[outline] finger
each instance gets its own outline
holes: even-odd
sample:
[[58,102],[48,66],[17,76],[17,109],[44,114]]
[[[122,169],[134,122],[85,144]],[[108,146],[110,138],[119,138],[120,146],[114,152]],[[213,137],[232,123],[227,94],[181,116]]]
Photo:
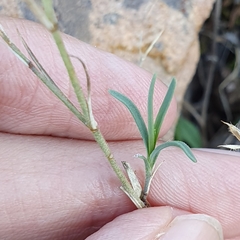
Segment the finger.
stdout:
[[[29,239],[24,234],[40,236],[49,236],[53,238],[65,234],[70,234],[85,238],[111,220],[124,213],[134,210],[134,206],[124,193],[119,189],[120,183],[95,143],[73,140],[43,137],[18,136],[2,134],[0,140],[0,154],[1,169],[0,180],[1,184],[0,207],[3,211],[0,215],[0,236],[12,236],[12,240],[16,236],[23,236],[23,239]],[[239,170],[239,156],[234,154],[227,156],[223,154],[209,153],[202,151],[194,151],[199,163],[193,164],[180,152],[172,148],[161,152],[160,157],[166,161],[157,172],[150,190],[149,202],[154,206],[169,205],[193,213],[204,213],[215,217],[221,222],[226,238],[233,239],[240,235],[238,224],[240,219],[239,193],[240,189]],[[141,161],[131,157],[136,153],[145,153],[141,141],[111,143],[110,145],[118,160],[129,161],[143,184],[143,165]]]
[[240,198],[240,181],[239,172],[240,170],[239,153],[229,152],[226,155],[226,151],[218,150],[213,151],[203,150],[194,150],[194,154],[198,161],[195,165],[189,162],[189,161],[180,150],[174,148],[174,152],[170,150],[162,153],[161,159],[166,159],[165,163],[161,165],[153,181],[150,196],[153,205],[168,205],[194,213],[202,213],[210,215],[218,219],[222,225],[226,240],[227,239],[233,239],[240,235],[239,223],[240,221],[240,208],[239,204]]
[[[29,134],[50,135],[84,139],[92,139],[88,129],[68,110],[33,74],[9,49],[4,42],[0,39],[0,49],[2,60],[0,70],[0,81],[1,85],[0,92],[0,123],[1,121],[0,131],[22,134]],[[113,89],[122,93],[130,97],[140,109],[145,119],[147,114],[146,107],[148,88],[152,75],[142,69],[111,54],[96,49],[67,35],[63,35],[64,40],[68,53],[82,59],[87,67],[92,84],[92,93],[93,111],[101,129],[105,137],[109,140],[134,139],[139,138],[139,134],[132,118],[125,108],[108,94],[108,89]],[[77,105],[77,101],[69,82],[66,71],[61,60],[57,49],[49,33],[41,26],[37,24],[23,20],[5,18],[1,18],[1,23],[5,31],[13,42],[21,49],[25,52],[19,36],[17,30],[19,31],[42,65],[56,83],[69,98]],[[176,111],[176,103],[172,102],[161,130],[161,136],[165,134],[172,124],[174,120]],[[156,85],[154,105],[156,106],[155,114],[162,102],[166,92],[166,88],[159,80]],[[73,58],[76,71],[85,92],[86,92],[86,77],[80,62]]]
[[[118,217],[106,225],[94,234],[87,238],[87,240],[102,239],[129,239],[136,240],[140,239],[149,240],[155,239],[168,240],[179,240],[183,239],[194,240],[223,240],[222,230],[219,222],[215,219],[206,215],[196,214],[181,215],[179,210],[168,207],[156,207],[152,208],[136,210]],[[174,215],[180,215],[179,216],[174,219]]]
[[[16,136],[9,134],[0,134],[0,160],[1,164],[0,173],[0,207],[1,211],[0,218],[0,235],[3,240],[4,238],[24,240],[33,239],[62,239],[76,236],[80,239],[84,239],[117,216],[134,209],[135,208],[128,198],[120,189],[120,183],[116,176],[105,159],[96,143],[73,140],[63,138],[24,136],[20,135]],[[123,147],[128,151],[129,146],[116,143],[115,147],[120,149]]]
[[154,208],[135,210],[129,213],[124,214],[114,219],[98,231],[87,238],[87,240],[102,239],[133,239],[131,240],[138,239],[146,239],[144,240],[152,239],[156,239],[158,235],[164,232],[164,231],[171,222],[175,215],[182,213],[169,207],[154,207]]

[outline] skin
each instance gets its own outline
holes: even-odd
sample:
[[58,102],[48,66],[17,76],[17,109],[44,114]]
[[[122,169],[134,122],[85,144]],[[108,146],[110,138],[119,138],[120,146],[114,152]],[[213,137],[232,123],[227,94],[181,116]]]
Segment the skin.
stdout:
[[[5,43],[0,39],[1,62],[0,67],[0,153],[0,183],[0,235],[2,239],[86,239],[109,239],[119,239],[119,234],[124,234],[124,239],[154,239],[157,235],[168,231],[169,224],[178,216],[200,213],[214,217],[221,223],[225,239],[240,239],[240,193],[240,162],[238,153],[218,150],[197,149],[193,151],[198,160],[197,164],[190,162],[180,150],[172,147],[161,152],[159,163],[164,158],[164,164],[159,168],[153,181],[148,200],[154,208],[137,210],[126,195],[119,189],[120,183],[89,132],[49,91],[9,50]],[[144,178],[142,161],[133,157],[134,153],[145,153],[136,127],[128,111],[107,93],[108,88],[119,91],[130,97],[140,109],[145,119],[147,94],[151,75],[142,69],[113,55],[96,49],[71,37],[64,35],[64,40],[69,53],[79,57],[84,61],[88,69],[92,84],[92,92],[93,110],[100,127],[119,163],[123,160],[129,162],[142,182]],[[17,28],[46,70],[63,90],[66,95],[76,102],[61,60],[50,36],[41,26],[26,21],[6,18],[0,18],[1,23],[5,31],[14,43],[25,52],[16,30]],[[173,101],[166,116],[161,132],[161,137],[165,134],[175,119],[177,102]],[[155,90],[155,106],[160,106],[167,89],[159,80]],[[87,89],[83,70],[79,62],[73,59],[79,77],[84,89]],[[203,232],[208,228],[203,227]]]

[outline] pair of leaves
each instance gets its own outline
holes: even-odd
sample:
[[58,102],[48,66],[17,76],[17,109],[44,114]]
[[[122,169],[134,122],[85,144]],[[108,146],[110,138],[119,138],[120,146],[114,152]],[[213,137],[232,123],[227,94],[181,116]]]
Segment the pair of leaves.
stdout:
[[148,130],[145,123],[138,109],[134,103],[127,97],[118,92],[111,90],[109,91],[111,95],[121,102],[127,107],[135,121],[140,133],[147,151],[147,159],[143,156],[138,156],[144,160],[147,169],[151,168],[151,172],[155,165],[158,156],[161,150],[167,147],[172,146],[178,147],[182,149],[187,156],[194,162],[196,162],[196,159],[192,153],[189,147],[184,143],[180,141],[174,141],[166,142],[156,147],[156,144],[159,134],[163,121],[172,99],[176,84],[176,80],[173,78],[170,84],[166,95],[156,117],[155,122],[153,115],[153,102],[154,88],[156,80],[156,76],[154,73],[150,86],[148,96]]
[[145,146],[147,150],[149,156],[155,147],[158,137],[163,120],[168,108],[172,98],[176,83],[175,79],[173,79],[169,87],[168,91],[160,108],[155,121],[155,123],[153,119],[153,98],[154,88],[156,80],[156,76],[154,73],[153,79],[152,77],[151,84],[149,89],[148,98],[148,130],[138,108],[136,106],[129,98],[122,94],[113,90],[109,91],[111,95],[121,102],[127,107],[134,119],[138,128],[142,138]]

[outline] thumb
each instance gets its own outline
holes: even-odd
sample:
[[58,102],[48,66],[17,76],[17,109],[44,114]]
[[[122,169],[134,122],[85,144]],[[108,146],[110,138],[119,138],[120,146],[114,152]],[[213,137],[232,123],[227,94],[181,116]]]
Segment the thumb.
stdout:
[[194,240],[223,240],[223,235],[222,228],[219,222],[219,221],[214,218],[204,214],[191,214],[187,215],[184,215],[178,216],[170,223],[165,231],[165,232],[159,234],[159,238],[156,239],[167,240],[179,240],[183,239]]
[[87,238],[87,240],[102,239],[142,239],[183,240],[223,240],[223,235],[220,223],[215,219],[207,215],[201,214],[192,214],[184,215],[188,212],[185,211],[166,206],[162,207],[155,207],[140,209],[119,216],[104,226],[99,230]]

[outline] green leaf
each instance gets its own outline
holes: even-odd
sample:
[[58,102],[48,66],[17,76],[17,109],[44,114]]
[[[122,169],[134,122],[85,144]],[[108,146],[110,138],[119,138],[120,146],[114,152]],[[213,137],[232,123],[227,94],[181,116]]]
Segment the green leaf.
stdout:
[[153,101],[154,87],[156,80],[156,74],[154,74],[152,80],[151,79],[151,84],[149,89],[148,98],[148,146],[149,148],[148,157],[154,149],[155,147],[155,131],[154,127],[153,110]]
[[34,65],[27,57],[23,55],[19,49],[12,43],[10,41],[6,35],[6,41],[8,45],[8,42],[12,44],[8,46],[13,50],[13,51],[15,55],[21,59],[30,69],[53,93],[54,94],[60,99],[77,118],[85,124],[86,120],[82,113],[80,112],[61,90],[55,83],[41,65],[36,57],[27,44],[25,40],[21,37],[24,46],[32,60],[35,63],[36,67]]
[[165,148],[172,146],[178,147],[182,149],[189,159],[193,161],[193,162],[197,162],[197,161],[191,150],[188,145],[183,142],[179,141],[171,141],[163,143],[162,144],[155,148],[153,152],[151,153],[150,158],[151,163],[150,163],[152,167],[153,168],[156,162],[156,160],[161,150],[163,150]]
[[150,161],[144,156],[140,154],[135,154],[137,155],[133,156],[141,159],[144,161],[145,168],[145,172],[147,172],[145,173],[152,172],[152,168],[150,164]]
[[129,98],[125,96],[120,93],[113,90],[109,90],[109,93],[115,98],[121,102],[127,107],[134,119],[136,123],[143,140],[144,143],[148,152],[149,152],[148,145],[148,132],[145,124],[140,112],[136,106]]
[[176,84],[176,80],[173,78],[170,84],[166,95],[160,108],[156,118],[154,126],[155,130],[155,146],[156,144],[160,130],[161,126],[167,111],[169,107],[170,103],[172,99]]
[[179,118],[176,126],[174,139],[177,140],[182,141],[186,143],[191,147],[196,148],[202,147],[202,141],[200,132],[198,128],[188,120],[185,118],[180,116]]

